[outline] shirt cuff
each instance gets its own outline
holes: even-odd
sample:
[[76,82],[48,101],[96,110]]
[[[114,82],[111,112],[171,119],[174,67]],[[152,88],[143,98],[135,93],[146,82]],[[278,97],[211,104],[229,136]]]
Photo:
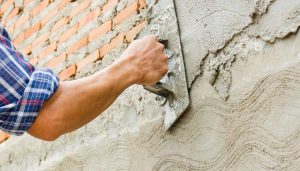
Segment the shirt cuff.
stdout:
[[45,101],[49,99],[56,91],[58,87],[59,83],[59,78],[55,76],[51,70],[47,68],[41,68],[43,69],[38,69],[33,72],[21,98],[17,103],[12,112],[6,121],[6,125],[9,125],[9,128],[6,129],[8,133],[15,135],[21,135],[29,129],[34,122]]

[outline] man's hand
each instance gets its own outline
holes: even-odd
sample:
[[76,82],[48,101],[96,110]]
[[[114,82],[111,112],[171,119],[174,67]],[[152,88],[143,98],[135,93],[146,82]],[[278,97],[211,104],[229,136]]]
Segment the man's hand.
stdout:
[[75,130],[85,125],[99,115],[111,105],[115,100],[125,89],[134,84],[150,85],[159,81],[167,72],[167,58],[163,52],[164,46],[158,42],[156,36],[149,36],[142,39],[134,41],[123,54],[121,58],[108,67],[91,76],[73,81],[60,82],[58,89],[52,97],[47,101],[46,101],[34,123],[28,131],[31,135],[41,139],[50,141],[54,140],[61,135]]
[[9,138],[9,134],[5,133],[4,131],[0,130],[0,144],[5,141]]
[[159,43],[156,36],[148,36],[141,39],[133,41],[127,49],[122,55],[120,61],[116,62],[120,62],[125,60],[127,64],[126,63],[128,69],[134,71],[130,73],[137,75],[136,76],[136,83],[144,85],[152,85],[158,82],[168,71],[167,58],[163,51],[164,49],[164,44]]

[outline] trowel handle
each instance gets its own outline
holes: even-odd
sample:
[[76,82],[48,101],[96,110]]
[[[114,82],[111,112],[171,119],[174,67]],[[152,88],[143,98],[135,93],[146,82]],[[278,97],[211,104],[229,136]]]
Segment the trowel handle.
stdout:
[[163,44],[165,47],[166,48],[168,48],[168,40],[162,40],[164,39],[160,40],[159,39],[159,43]]
[[145,89],[151,92],[164,97],[167,98],[171,93],[171,91],[167,89],[164,85],[164,83],[159,82],[155,84],[150,86],[144,86],[144,90]]

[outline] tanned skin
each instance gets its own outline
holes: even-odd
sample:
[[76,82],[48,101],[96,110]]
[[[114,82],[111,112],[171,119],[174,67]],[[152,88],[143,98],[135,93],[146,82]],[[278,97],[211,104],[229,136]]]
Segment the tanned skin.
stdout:
[[108,67],[91,76],[73,81],[60,82],[57,90],[53,96],[47,101],[46,101],[32,126],[28,131],[28,133],[37,138],[47,141],[53,141],[62,135],[73,131],[87,124],[98,116],[110,106],[123,91],[132,85],[136,84],[145,85],[151,85],[159,81],[168,71],[167,58],[163,52],[164,46],[159,43],[156,36],[148,36],[141,39],[134,41],[121,56],[118,60]]

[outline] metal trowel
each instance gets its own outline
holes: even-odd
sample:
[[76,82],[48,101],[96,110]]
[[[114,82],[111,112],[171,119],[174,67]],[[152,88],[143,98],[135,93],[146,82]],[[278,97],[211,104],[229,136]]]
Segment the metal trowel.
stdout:
[[161,43],[165,45],[165,53],[168,57],[168,61],[169,71],[159,82],[154,85],[148,86],[144,86],[145,89],[158,95],[163,97],[164,101],[162,105],[164,112],[164,126],[165,130],[169,130],[172,126],[185,111],[190,103],[187,84],[186,74],[180,39],[175,7],[173,0],[159,0],[158,3],[151,7],[154,14],[151,19],[150,26],[149,30],[154,34],[156,34],[159,38]]
[[[158,95],[163,97],[164,99],[163,105],[165,117],[164,115],[164,124],[165,130],[169,130],[176,121],[182,115],[189,105],[190,101],[189,100],[189,96],[187,88],[187,84],[184,65],[183,60],[181,55],[171,54],[173,55],[168,56],[169,60],[168,59],[169,71],[163,79],[154,85],[148,86],[144,86],[145,89]],[[160,42],[165,45],[165,48],[168,48],[167,44],[168,40],[166,40]]]

